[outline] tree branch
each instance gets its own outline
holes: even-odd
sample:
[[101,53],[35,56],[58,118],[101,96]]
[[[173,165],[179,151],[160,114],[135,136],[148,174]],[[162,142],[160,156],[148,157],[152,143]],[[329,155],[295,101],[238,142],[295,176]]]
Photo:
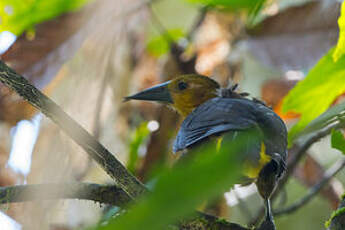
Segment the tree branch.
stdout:
[[103,185],[87,183],[51,183],[49,184],[21,185],[4,187],[0,187],[0,204],[31,201],[51,200],[56,199],[80,199],[93,201],[117,206],[122,207],[132,200],[121,188],[113,185]]
[[332,124],[317,132],[313,135],[311,136],[303,143],[301,145],[295,144],[295,146],[290,149],[290,153],[292,156],[292,158],[288,164],[288,169],[284,177],[279,184],[279,188],[278,186],[277,191],[278,193],[280,188],[286,184],[287,180],[294,170],[299,162],[306,152],[313,144],[317,142],[322,138],[330,134],[333,129],[337,129],[344,128],[345,126],[345,122],[340,120],[339,121]]
[[130,197],[135,199],[140,195],[146,192],[145,186],[135,177],[127,171],[125,167],[102,145],[81,126],[68,115],[54,102],[32,85],[22,76],[16,73],[0,60],[0,82],[4,83],[7,86],[15,91],[32,105],[37,108],[54,122],[90,155],[117,183]]
[[317,195],[320,190],[338,173],[341,169],[345,167],[345,159],[341,159],[343,160],[338,161],[330,168],[325,172],[324,176],[320,181],[320,182],[313,186],[304,197],[290,205],[289,207],[283,208],[279,210],[273,211],[274,215],[277,216],[291,213],[297,210],[307,203],[316,195]]

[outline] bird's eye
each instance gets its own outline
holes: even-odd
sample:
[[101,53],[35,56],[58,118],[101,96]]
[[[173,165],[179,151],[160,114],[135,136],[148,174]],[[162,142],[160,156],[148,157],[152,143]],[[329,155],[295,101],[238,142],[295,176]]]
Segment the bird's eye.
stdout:
[[178,83],[178,86],[179,90],[185,90],[188,86],[189,85],[185,82],[182,81]]

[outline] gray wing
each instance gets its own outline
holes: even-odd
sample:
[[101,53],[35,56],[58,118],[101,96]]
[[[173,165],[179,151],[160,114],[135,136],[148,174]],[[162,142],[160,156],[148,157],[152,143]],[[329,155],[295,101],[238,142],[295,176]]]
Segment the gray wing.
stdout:
[[196,108],[183,122],[174,143],[173,150],[175,152],[185,149],[213,135],[219,134],[228,131],[244,130],[258,126],[257,125],[252,101],[245,99],[219,98],[213,98]]

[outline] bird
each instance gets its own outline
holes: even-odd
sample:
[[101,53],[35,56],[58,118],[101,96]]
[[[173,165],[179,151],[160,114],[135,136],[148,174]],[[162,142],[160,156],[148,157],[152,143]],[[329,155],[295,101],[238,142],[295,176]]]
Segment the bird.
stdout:
[[236,92],[237,85],[226,88],[221,88],[217,82],[209,77],[197,74],[186,74],[175,77],[171,80],[149,88],[130,96],[125,97],[123,101],[135,100],[154,101],[164,103],[176,110],[184,119],[180,127],[173,145],[173,152],[185,151],[188,155],[188,151],[202,144],[218,138],[221,142],[228,141],[237,141],[238,134],[253,132],[255,133],[255,138],[250,147],[246,148],[247,163],[243,174],[246,179],[244,184],[248,182],[255,182],[259,193],[265,202],[266,214],[266,223],[273,223],[273,217],[270,202],[270,198],[279,180],[286,170],[287,150],[287,130],[285,125],[281,118],[269,107],[263,102],[254,98],[249,98],[249,93],[240,93]]

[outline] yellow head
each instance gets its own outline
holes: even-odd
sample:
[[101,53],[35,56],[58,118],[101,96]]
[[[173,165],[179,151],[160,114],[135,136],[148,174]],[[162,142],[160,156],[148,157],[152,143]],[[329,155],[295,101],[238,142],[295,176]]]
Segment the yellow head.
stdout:
[[218,92],[220,87],[218,83],[210,78],[201,75],[193,74],[187,75],[182,75],[173,79],[173,80],[158,85],[142,91],[134,95],[126,97],[125,100],[143,100],[158,101],[168,103],[178,111],[181,115],[186,116],[193,111],[196,107],[210,99],[218,96]]

